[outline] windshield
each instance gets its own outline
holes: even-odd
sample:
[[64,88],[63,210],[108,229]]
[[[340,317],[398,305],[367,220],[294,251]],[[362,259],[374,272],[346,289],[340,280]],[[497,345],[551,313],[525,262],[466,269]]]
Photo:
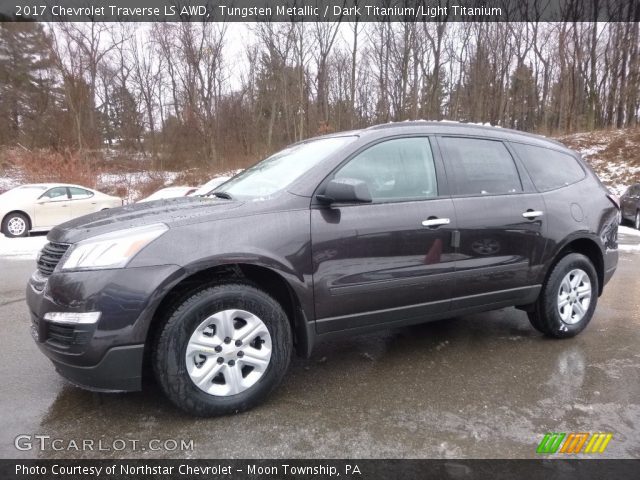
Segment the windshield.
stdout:
[[291,146],[275,154],[241,173],[218,188],[214,192],[222,192],[232,199],[254,199],[269,196],[286,188],[308,170],[349,142],[353,141],[357,137],[351,136],[318,139]]

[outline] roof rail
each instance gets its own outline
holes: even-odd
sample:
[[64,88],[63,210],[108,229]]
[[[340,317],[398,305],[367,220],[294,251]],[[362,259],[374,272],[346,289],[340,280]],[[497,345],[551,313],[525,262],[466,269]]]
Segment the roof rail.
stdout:
[[421,119],[417,120],[407,120],[399,122],[391,122],[370,126],[363,130],[381,130],[389,128],[412,127],[445,125],[448,127],[457,127],[462,129],[469,128],[473,128],[489,130],[493,130],[498,129],[502,132],[534,138],[543,138],[547,141],[566,148],[562,143],[554,139],[540,135],[513,129],[505,128],[498,126],[494,126],[488,123],[483,123],[463,122],[448,120],[430,120]]

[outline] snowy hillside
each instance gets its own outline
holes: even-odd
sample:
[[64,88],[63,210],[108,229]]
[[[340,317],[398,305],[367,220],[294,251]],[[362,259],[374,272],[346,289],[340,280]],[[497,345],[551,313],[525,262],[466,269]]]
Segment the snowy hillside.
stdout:
[[568,135],[557,139],[569,147],[581,153],[596,172],[600,178],[614,193],[621,195],[629,185],[640,182],[640,128],[613,130],[608,131],[604,130]]

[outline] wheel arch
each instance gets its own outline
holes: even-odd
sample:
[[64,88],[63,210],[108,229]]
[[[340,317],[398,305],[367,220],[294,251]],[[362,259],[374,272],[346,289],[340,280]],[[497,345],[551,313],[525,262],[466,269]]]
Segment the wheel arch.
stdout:
[[566,255],[572,253],[578,253],[584,255],[591,261],[596,271],[598,279],[598,296],[602,294],[604,286],[604,277],[605,271],[603,250],[598,241],[591,237],[586,236],[567,238],[562,244],[558,246],[551,262],[545,272],[543,285],[547,281],[555,265]]
[[294,340],[294,347],[298,355],[306,356],[310,354],[313,344],[313,330],[303,309],[301,299],[294,288],[281,272],[265,266],[242,262],[228,264],[220,264],[189,273],[176,282],[172,287],[165,292],[163,298],[157,303],[146,329],[145,340],[145,362],[149,361],[152,348],[156,341],[160,328],[155,328],[167,320],[176,307],[195,292],[215,284],[235,282],[244,282],[255,286],[270,295],[281,304],[290,322]]

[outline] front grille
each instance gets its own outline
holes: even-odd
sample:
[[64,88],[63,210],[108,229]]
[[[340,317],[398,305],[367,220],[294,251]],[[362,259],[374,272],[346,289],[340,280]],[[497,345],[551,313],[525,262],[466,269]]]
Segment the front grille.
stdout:
[[37,260],[37,267],[39,272],[44,276],[48,276],[52,274],[55,268],[69,247],[69,244],[64,244],[49,242],[43,247]]

